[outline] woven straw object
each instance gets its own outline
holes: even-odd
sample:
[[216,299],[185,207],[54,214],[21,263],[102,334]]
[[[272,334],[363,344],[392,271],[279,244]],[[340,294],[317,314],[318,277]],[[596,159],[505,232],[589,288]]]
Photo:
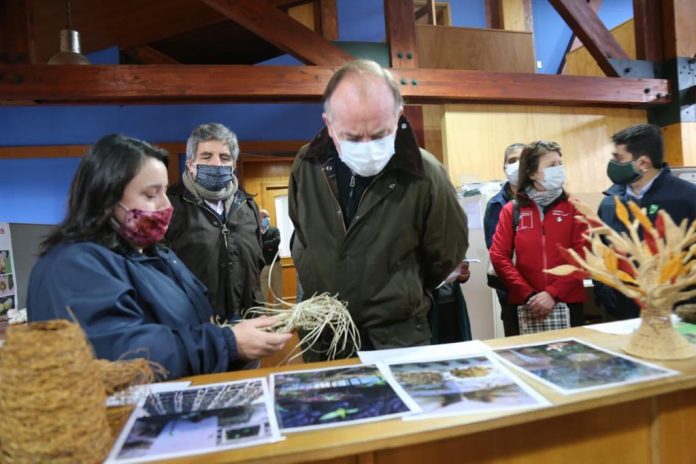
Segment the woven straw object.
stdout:
[[617,290],[637,303],[641,311],[641,324],[624,348],[627,353],[644,358],[660,360],[684,359],[696,356],[696,346],[690,343],[673,328],[671,321],[672,310],[678,302],[696,298],[696,220],[690,223],[685,219],[678,226],[664,210],[658,210],[653,225],[645,209],[632,202],[625,206],[619,198],[615,198],[615,214],[627,230],[620,233],[609,227],[590,208],[574,199],[574,205],[581,215],[575,217],[589,226],[585,236],[588,242],[583,256],[571,249],[566,251],[568,263],[545,271],[560,276],[589,277]]
[[11,463],[38,462],[70,463],[81,462],[99,462],[105,458],[112,444],[112,437],[107,421],[104,386],[100,369],[96,366],[91,350],[78,324],[57,320],[9,327],[4,347],[0,351],[0,444],[2,448],[0,460]]

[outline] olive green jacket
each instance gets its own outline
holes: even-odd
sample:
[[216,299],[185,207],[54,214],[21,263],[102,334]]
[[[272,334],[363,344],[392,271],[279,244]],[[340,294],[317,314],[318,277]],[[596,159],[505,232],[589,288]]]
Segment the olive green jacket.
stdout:
[[382,172],[378,174],[364,192],[352,223],[346,230],[339,202],[335,169],[329,153],[333,144],[325,128],[307,145],[301,148],[293,165],[289,186],[289,213],[296,229],[292,252],[305,298],[327,291],[348,303],[348,308],[363,337],[369,339],[365,345],[380,349],[428,344],[431,337],[427,316],[432,304],[430,291],[443,281],[464,257],[468,246],[467,218],[457,200],[456,193],[443,166],[428,152],[419,148],[407,120],[401,117],[396,138],[396,153]]
[[232,319],[238,317],[249,308],[258,304],[260,300],[259,276],[264,263],[262,251],[258,208],[252,197],[240,189],[236,192],[225,222],[221,222],[219,217],[202,201],[198,200],[180,182],[170,188],[167,193],[174,210],[173,216],[164,241],[208,289],[208,298],[217,315],[225,319]]

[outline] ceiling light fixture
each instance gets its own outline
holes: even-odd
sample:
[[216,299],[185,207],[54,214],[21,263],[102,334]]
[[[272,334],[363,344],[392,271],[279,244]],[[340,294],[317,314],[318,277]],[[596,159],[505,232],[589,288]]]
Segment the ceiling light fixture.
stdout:
[[66,0],[66,8],[67,24],[66,28],[60,31],[60,51],[52,56],[47,63],[53,65],[81,65],[90,64],[89,60],[80,53],[80,46],[79,33],[72,29],[71,6],[70,0]]

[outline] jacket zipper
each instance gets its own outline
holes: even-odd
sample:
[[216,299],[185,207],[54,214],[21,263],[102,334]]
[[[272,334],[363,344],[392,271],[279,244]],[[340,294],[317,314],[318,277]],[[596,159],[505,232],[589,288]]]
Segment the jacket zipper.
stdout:
[[[368,185],[363,192],[357,206],[356,211],[357,219],[355,222],[359,221],[360,217],[357,213],[362,202],[365,196],[365,195],[372,186],[382,175],[382,173],[379,173]],[[356,219],[355,216],[354,219]]]
[[545,228],[545,224],[544,219],[546,215],[544,213],[543,217],[540,211],[541,224],[542,242],[542,251],[543,265],[542,272],[544,279],[544,288],[546,288],[548,284],[547,279],[547,273],[543,271],[545,269],[547,269],[547,260],[546,243]]
[[[220,221],[222,226],[221,229],[221,234],[225,245],[225,249],[229,248],[228,247],[228,235],[230,234],[230,230],[227,228],[226,221],[224,222]],[[209,215],[214,219],[219,221],[219,217],[212,211],[209,208],[207,204],[205,204],[202,209]],[[243,203],[242,201],[234,211],[229,211],[226,219],[229,220],[236,212],[240,210]],[[183,197],[185,201],[198,206],[199,204],[185,197]]]
[[344,235],[348,232],[345,226],[345,222],[343,218],[343,213],[340,204],[338,200],[333,193],[333,189],[331,187],[330,181],[326,175],[325,171],[322,167],[322,175],[326,182],[329,189],[332,193],[331,196],[334,200],[335,203],[338,208],[339,221],[343,229]]

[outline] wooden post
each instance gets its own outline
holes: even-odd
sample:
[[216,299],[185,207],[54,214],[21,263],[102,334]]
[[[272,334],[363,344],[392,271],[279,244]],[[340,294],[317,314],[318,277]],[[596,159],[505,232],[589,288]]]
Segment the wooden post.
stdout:
[[664,0],[660,2],[662,9],[662,17],[665,69],[672,81],[672,87],[675,91],[673,107],[664,110],[651,112],[650,116],[651,120],[661,125],[665,136],[665,159],[672,166],[696,166],[696,105],[693,100],[696,84],[696,25],[693,20],[696,15],[696,3],[692,0]]
[[28,0],[5,0],[0,3],[0,63],[5,64],[36,63],[34,41],[32,27],[31,9],[28,4]]

